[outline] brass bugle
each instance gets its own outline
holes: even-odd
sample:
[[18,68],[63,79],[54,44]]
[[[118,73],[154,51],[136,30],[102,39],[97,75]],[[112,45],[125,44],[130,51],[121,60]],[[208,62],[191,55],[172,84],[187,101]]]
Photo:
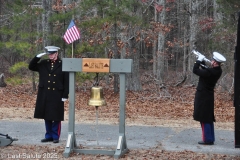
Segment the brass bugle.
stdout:
[[[193,50],[192,53],[193,53],[198,57],[199,55],[203,55],[201,53],[195,50]],[[212,63],[211,62],[211,61],[205,57],[204,58],[203,60],[206,62]]]

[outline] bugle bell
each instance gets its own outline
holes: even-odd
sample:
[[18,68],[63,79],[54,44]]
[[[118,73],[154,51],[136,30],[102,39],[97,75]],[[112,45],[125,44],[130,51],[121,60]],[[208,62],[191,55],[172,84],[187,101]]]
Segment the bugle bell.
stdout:
[[[201,53],[195,50],[193,50],[192,53],[194,53],[196,56],[197,57],[203,54],[201,54]],[[206,62],[212,63],[211,62],[211,61],[205,57],[204,58],[203,60]]]
[[104,98],[103,97],[103,92],[102,87],[98,86],[95,86],[91,88],[91,94],[89,102],[88,100],[88,105],[93,106],[102,106],[106,105],[106,102]]

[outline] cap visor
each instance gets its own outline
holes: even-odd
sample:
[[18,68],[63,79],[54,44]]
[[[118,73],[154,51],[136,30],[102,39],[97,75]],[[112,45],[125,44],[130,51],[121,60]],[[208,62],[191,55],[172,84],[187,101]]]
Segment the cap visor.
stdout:
[[58,51],[48,51],[48,54],[53,54],[57,52]]

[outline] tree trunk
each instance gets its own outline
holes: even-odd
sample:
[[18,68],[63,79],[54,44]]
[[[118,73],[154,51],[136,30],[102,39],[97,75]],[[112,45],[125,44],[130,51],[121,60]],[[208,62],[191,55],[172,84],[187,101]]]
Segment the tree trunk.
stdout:
[[[155,64],[156,68],[156,72],[153,74],[155,75],[157,80],[159,80],[159,84],[163,82],[164,78],[164,61],[165,45],[165,37],[164,33],[160,32],[158,34],[158,38],[157,51],[155,57],[156,57],[156,61],[153,61],[157,64]],[[166,4],[165,0],[159,0],[158,3],[158,5],[163,7],[163,9],[159,14],[157,20],[159,22],[164,25],[165,23],[166,14],[165,9],[165,4]]]
[[[130,58],[133,59],[132,72],[131,74],[128,74],[126,79],[127,79],[126,85],[128,90],[136,91],[140,91],[142,89],[141,85],[140,76],[139,67],[140,53],[139,55],[140,50],[141,42],[139,42],[139,45],[133,44],[136,43],[134,39],[130,38],[128,41],[129,46],[130,50]],[[138,48],[136,47],[135,49],[134,45],[139,46]],[[133,28],[135,27],[131,27],[129,28]],[[131,35],[130,36],[131,38]]]
[[217,23],[222,21],[223,17],[223,16],[221,12],[217,12],[217,11],[219,8],[219,6],[217,2],[215,1],[217,0],[213,0],[213,6],[214,12],[213,13],[214,21]]
[[50,45],[52,45],[51,39],[47,36],[53,31],[52,27],[53,28],[51,24],[50,23],[49,18],[51,17],[52,11],[52,0],[42,0],[43,9],[44,11],[42,15],[42,20],[43,36],[43,47]]
[[[189,41],[189,48],[188,55],[189,53],[188,60],[188,71],[191,72],[192,72],[192,70],[193,64],[196,59],[193,59],[193,56],[191,56],[191,53],[193,49],[196,49],[196,44],[195,46],[196,40],[196,35],[198,31],[197,29],[198,25],[198,18],[197,11],[199,4],[198,0],[194,1],[191,1],[189,4],[190,13],[191,13],[189,17],[190,34]],[[191,77],[192,82],[193,81],[193,77]]]
[[4,73],[0,74],[0,87],[6,87],[7,85],[5,82],[4,78],[4,74],[2,74]]
[[[119,57],[117,49],[117,23],[115,19],[114,26],[114,50],[113,48],[114,52],[114,58],[116,59],[120,58]],[[118,93],[119,91],[118,85],[119,83],[119,76],[118,74],[114,74],[114,93]],[[117,0],[113,0],[115,5],[115,7],[119,6],[117,4]]]

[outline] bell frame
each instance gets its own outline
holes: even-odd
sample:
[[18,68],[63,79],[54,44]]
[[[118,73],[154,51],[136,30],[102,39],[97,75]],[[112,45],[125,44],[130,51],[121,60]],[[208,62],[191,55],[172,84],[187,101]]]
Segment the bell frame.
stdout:
[[[114,158],[119,158],[123,155],[128,151],[126,140],[125,127],[125,119],[126,97],[126,89],[125,91],[126,83],[126,73],[131,73],[132,69],[133,59],[107,59],[108,64],[102,65],[109,68],[109,72],[119,73],[120,83],[120,97],[119,126],[119,133],[117,143],[116,150],[111,150],[89,149],[78,149],[77,146],[75,134],[75,80],[76,72],[83,72],[84,65],[87,66],[82,62],[88,61],[96,63],[101,63],[102,61],[106,62],[105,60],[96,58],[88,59],[84,60],[84,58],[63,58],[63,71],[69,72],[69,114],[68,131],[68,135],[66,144],[65,149],[63,155],[65,157],[69,157],[70,153],[72,152],[84,154],[88,154],[99,155],[97,154],[105,155],[114,156]],[[90,72],[96,72],[93,68]]]

